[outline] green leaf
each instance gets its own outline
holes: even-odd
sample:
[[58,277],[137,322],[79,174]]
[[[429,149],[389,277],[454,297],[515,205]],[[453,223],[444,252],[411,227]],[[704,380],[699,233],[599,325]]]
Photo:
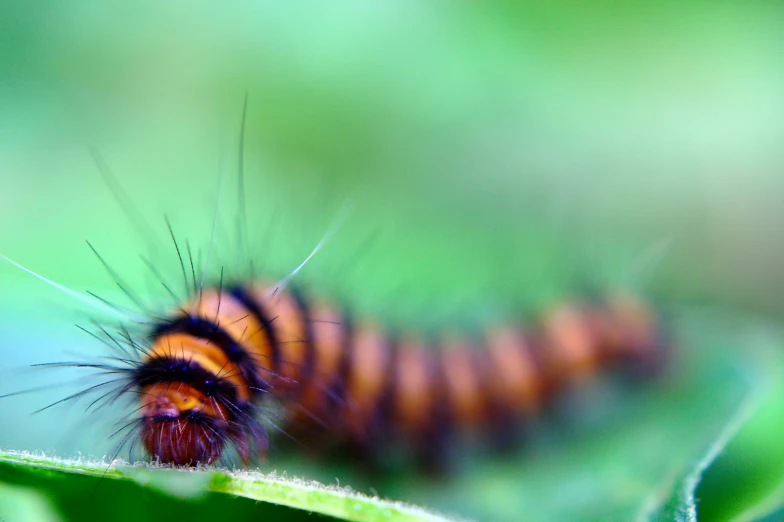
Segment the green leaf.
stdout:
[[[186,520],[213,520],[217,516],[240,520],[256,516],[285,516],[288,520],[302,518],[309,512],[352,521],[427,522],[449,521],[445,517],[414,506],[363,495],[348,488],[330,487],[314,482],[246,471],[238,472],[216,469],[185,469],[161,468],[151,465],[106,464],[92,461],[62,459],[24,453],[2,451],[0,457],[0,494],[13,489],[2,485],[3,481],[28,484],[54,498],[68,519],[82,519],[86,509],[94,519],[131,520],[149,519],[164,520],[174,513]],[[231,496],[254,500],[262,503],[242,501]]]
[[0,520],[35,520],[41,522],[56,522],[62,520],[49,500],[36,488],[29,488],[0,483]]
[[713,465],[721,453],[758,406],[759,398],[755,395],[746,400],[739,408],[736,414],[727,424],[713,443],[709,446],[705,455],[697,462],[691,470],[677,481],[673,489],[671,497],[667,503],[649,516],[654,520],[676,520],[680,522],[696,522],[698,518],[698,502],[696,494],[705,473],[708,468]]
[[784,505],[784,453],[781,449],[781,434],[784,430],[784,404],[781,399],[784,394],[784,358],[782,354],[780,337],[770,339],[760,338],[759,344],[767,344],[769,349],[755,352],[759,361],[756,374],[760,389],[764,389],[759,406],[711,467],[706,471],[696,495],[700,498],[699,513],[706,520],[733,520],[743,522],[761,519],[768,516],[771,521],[781,516]]

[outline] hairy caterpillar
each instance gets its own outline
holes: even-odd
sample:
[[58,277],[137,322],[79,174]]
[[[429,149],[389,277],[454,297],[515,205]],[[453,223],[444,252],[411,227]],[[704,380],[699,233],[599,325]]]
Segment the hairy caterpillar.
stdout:
[[631,294],[619,293],[600,298],[566,301],[532,324],[507,324],[491,327],[479,338],[444,336],[428,339],[414,333],[387,331],[381,326],[313,296],[284,279],[276,283],[246,281],[233,285],[200,286],[195,272],[189,275],[181,264],[189,298],[157,317],[148,318],[140,335],[132,335],[124,324],[114,334],[101,327],[105,343],[119,353],[108,362],[66,362],[47,365],[94,368],[108,380],[64,400],[111,387],[91,404],[114,404],[119,398],[136,397],[138,415],[124,426],[130,428],[119,445],[140,443],[151,458],[179,465],[211,464],[231,447],[244,463],[268,451],[267,428],[258,420],[271,397],[291,413],[278,428],[299,432],[358,450],[370,456],[392,442],[403,442],[421,462],[429,465],[452,432],[501,427],[518,418],[533,418],[546,410],[551,401],[584,377],[618,367],[652,373],[665,362],[668,341],[660,318],[650,307]]
[[534,327],[502,326],[488,331],[480,350],[464,339],[441,339],[441,349],[435,350],[419,337],[402,334],[392,336],[372,324],[357,321],[325,303],[314,301],[298,290],[277,285],[249,284],[238,287],[206,289],[153,326],[147,347],[132,341],[140,356],[117,365],[93,365],[109,375],[123,374],[126,382],[115,394],[135,393],[139,398],[138,436],[148,454],[164,462],[181,465],[208,464],[220,457],[229,444],[246,463],[252,454],[267,452],[267,430],[258,422],[255,409],[267,393],[299,413],[292,422],[321,425],[323,437],[369,450],[392,439],[402,439],[422,454],[443,443],[443,437],[451,431],[494,424],[517,416],[532,416],[545,409],[549,401],[577,379],[600,369],[623,363],[651,367],[662,363],[664,340],[658,319],[638,300],[622,294],[592,303],[567,303],[555,309]]
[[103,339],[120,351],[110,362],[58,363],[53,365],[89,367],[107,376],[107,381],[84,392],[105,390],[93,404],[111,404],[122,398],[132,397],[138,405],[119,446],[141,444],[150,457],[178,465],[210,464],[232,450],[246,463],[269,450],[267,428],[260,421],[271,397],[291,413],[278,428],[297,431],[351,447],[371,454],[396,441],[403,441],[423,462],[436,453],[452,432],[505,425],[510,419],[534,417],[546,410],[552,400],[585,376],[616,366],[656,368],[664,361],[667,343],[659,317],[652,309],[631,295],[613,293],[600,299],[567,301],[536,322],[490,327],[480,339],[442,335],[430,340],[413,333],[390,330],[311,295],[291,284],[290,277],[273,284],[252,278],[229,285],[204,285],[204,274],[197,278],[190,255],[191,275],[187,271],[180,248],[172,233],[188,293],[187,298],[157,317],[146,317],[141,335],[131,335],[123,324],[114,334],[102,327]]

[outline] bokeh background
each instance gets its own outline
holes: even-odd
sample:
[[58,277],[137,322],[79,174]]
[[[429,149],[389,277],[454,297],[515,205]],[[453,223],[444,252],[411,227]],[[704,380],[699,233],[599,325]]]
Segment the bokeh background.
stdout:
[[[384,3],[134,4],[64,3],[3,5],[0,21],[0,252],[67,287],[115,298],[118,290],[84,243],[85,238],[146,298],[163,297],[138,256],[147,253],[168,270],[175,269],[173,254],[149,246],[165,236],[163,216],[168,215],[179,235],[205,251],[219,199],[215,266],[238,267],[246,261],[233,243],[239,122],[244,96],[249,99],[245,159],[247,206],[255,260],[273,275],[293,269],[345,209],[352,209],[337,234],[300,275],[313,286],[399,328],[479,328],[489,320],[535,312],[584,288],[632,287],[675,309],[723,308],[732,320],[686,320],[702,341],[682,348],[686,368],[671,387],[644,392],[639,401],[651,408],[629,418],[637,403],[605,408],[611,412],[586,421],[574,445],[556,429],[540,453],[528,452],[505,466],[489,459],[447,484],[422,477],[407,487],[292,457],[278,467],[328,481],[336,477],[401,498],[476,517],[513,519],[524,509],[533,517],[573,514],[562,500],[568,494],[586,517],[637,512],[678,466],[628,490],[617,487],[634,475],[627,465],[639,449],[654,447],[639,436],[665,426],[675,438],[677,424],[705,404],[718,404],[711,421],[679,429],[697,434],[731,416],[741,392],[724,402],[722,394],[735,385],[721,371],[772,384],[764,393],[773,405],[778,377],[775,347],[764,357],[769,373],[755,371],[760,334],[727,341],[746,324],[784,319],[783,216],[784,11],[776,3],[490,3],[404,2]],[[52,383],[52,377],[22,369],[31,363],[100,355],[102,350],[74,327],[91,311],[9,265],[0,267],[0,393]],[[111,449],[100,413],[85,417],[79,404],[32,416],[28,412],[63,397],[65,387],[3,400],[0,410],[0,447],[102,455]],[[734,498],[737,502],[706,501],[705,516],[726,517],[777,487],[783,457],[770,456],[769,440],[784,421],[772,405],[707,479],[704,498]],[[98,148],[138,211],[161,238],[140,237],[105,183],[85,145]],[[625,458],[613,458],[601,441],[608,421],[641,444]],[[587,452],[599,462],[610,462],[606,489],[596,492],[591,473],[568,467]],[[629,500],[632,511],[603,511],[593,505],[617,506],[608,498]],[[689,463],[703,440],[674,460]],[[526,497],[521,488],[529,483],[543,487]],[[669,438],[649,454],[656,461]]]

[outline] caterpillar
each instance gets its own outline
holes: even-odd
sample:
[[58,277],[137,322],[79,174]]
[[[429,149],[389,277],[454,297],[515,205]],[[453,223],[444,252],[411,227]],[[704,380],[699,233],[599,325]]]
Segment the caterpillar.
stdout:
[[[669,341],[662,318],[653,308],[631,293],[612,293],[600,298],[567,300],[534,322],[489,326],[480,337],[444,335],[428,338],[412,332],[393,331],[293,285],[291,279],[301,266],[276,284],[253,278],[224,286],[223,273],[217,286],[199,284],[189,246],[187,250],[192,272],[188,275],[180,247],[169,225],[189,296],[157,317],[143,317],[142,335],[132,335],[125,323],[114,334],[100,324],[98,337],[119,354],[105,362],[66,362],[47,365],[88,367],[107,377],[106,381],[57,402],[79,398],[90,392],[107,390],[90,405],[110,405],[130,396],[137,404],[117,451],[130,441],[132,450],[139,443],[151,458],[173,465],[210,464],[234,452],[244,464],[266,455],[270,446],[269,429],[261,420],[272,400],[289,412],[277,428],[319,445],[325,441],[373,455],[400,441],[425,465],[440,452],[453,432],[504,430],[517,419],[537,418],[560,395],[587,377],[618,366],[638,375],[654,373],[666,363]],[[242,195],[242,162],[246,102],[242,118],[240,150],[240,190]],[[125,196],[116,198],[127,211]],[[34,274],[57,288],[65,288]],[[1,255],[4,260],[33,273]],[[104,161],[96,156],[100,170]]]
[[437,340],[438,349],[414,334],[391,334],[373,323],[353,318],[347,313],[292,286],[248,282],[244,285],[206,289],[151,326],[148,346],[132,343],[141,356],[117,366],[99,365],[99,369],[110,374],[123,373],[127,381],[115,395],[133,392],[139,397],[138,437],[149,455],[163,462],[179,465],[211,464],[231,446],[246,465],[251,457],[265,455],[269,445],[267,432],[255,411],[269,394],[294,411],[284,426],[310,427],[335,443],[372,452],[393,440],[402,441],[423,461],[441,445],[450,432],[497,425],[515,418],[535,416],[572,383],[601,369],[621,365],[651,370],[661,365],[666,351],[662,325],[651,309],[631,295],[619,294],[591,302],[570,302],[557,307],[533,326],[504,325],[490,328],[480,341],[448,336]]

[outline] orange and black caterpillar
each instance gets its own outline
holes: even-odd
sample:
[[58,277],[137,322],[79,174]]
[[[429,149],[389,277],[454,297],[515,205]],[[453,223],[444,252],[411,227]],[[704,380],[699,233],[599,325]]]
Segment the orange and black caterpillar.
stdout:
[[392,334],[288,286],[258,284],[206,289],[152,326],[146,346],[125,337],[141,356],[122,360],[122,366],[94,365],[104,372],[125,374],[127,381],[114,395],[118,397],[132,391],[139,397],[140,417],[133,423],[148,454],[162,462],[181,465],[210,464],[232,447],[244,462],[268,449],[267,431],[257,419],[265,399],[272,396],[293,413],[281,429],[312,427],[330,441],[373,452],[392,441],[403,442],[422,460],[436,452],[450,432],[497,426],[516,418],[536,417],[561,392],[585,376],[617,365],[652,371],[662,364],[666,351],[666,338],[658,316],[638,299],[626,294],[562,304],[532,326],[495,326],[477,341],[444,337],[431,343],[415,335]]
[[[443,336],[432,339],[410,333],[389,331],[342,308],[313,297],[289,284],[304,262],[280,282],[269,284],[252,280],[224,287],[222,270],[219,285],[203,286],[208,261],[198,282],[189,246],[190,280],[173,230],[169,227],[189,297],[179,300],[154,267],[147,264],[178,305],[161,315],[154,315],[131,294],[99,255],[99,260],[144,315],[129,321],[129,312],[98,298],[125,320],[114,334],[101,324],[93,334],[118,353],[106,362],[64,362],[45,365],[96,369],[106,380],[55,403],[78,399],[93,392],[101,394],[87,408],[99,408],[130,398],[137,405],[117,432],[130,428],[120,441],[117,452],[130,442],[131,452],[139,441],[151,457],[177,465],[209,464],[233,451],[245,462],[268,451],[267,429],[259,420],[270,412],[270,398],[290,413],[277,428],[318,443],[339,443],[372,455],[401,440],[423,464],[439,455],[449,435],[465,429],[506,431],[514,419],[536,418],[562,393],[584,377],[618,366],[645,374],[657,370],[666,359],[668,340],[659,314],[640,300],[629,294],[610,294],[603,298],[568,300],[534,323],[490,327],[478,338]],[[242,119],[239,161],[239,235],[247,248],[242,166],[246,102]],[[101,172],[132,223],[138,215],[109,173],[100,155],[92,151]],[[85,297],[34,273],[0,254],[0,258],[84,302]],[[129,332],[131,322],[141,323],[141,335]],[[310,256],[327,240],[329,232]]]

